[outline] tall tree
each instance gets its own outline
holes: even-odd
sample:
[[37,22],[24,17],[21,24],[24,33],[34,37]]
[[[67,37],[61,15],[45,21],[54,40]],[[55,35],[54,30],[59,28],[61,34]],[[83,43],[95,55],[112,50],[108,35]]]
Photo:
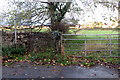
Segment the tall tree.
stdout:
[[52,26],[54,26],[57,22],[59,24],[64,17],[70,7],[71,3],[71,2],[64,3],[56,2],[58,3],[54,2],[50,2],[49,4],[48,2],[48,12],[51,14],[48,16],[52,16],[50,17],[51,25],[51,29],[53,29]]
[[15,9],[13,9],[6,14],[5,12],[6,16],[8,13],[7,19],[8,17],[8,22],[9,24],[13,24],[14,19],[16,18],[18,24],[19,23],[21,25],[37,25],[35,24],[43,25],[45,23],[50,22],[51,26],[50,27],[53,31],[52,25],[53,27],[55,23],[60,23],[61,21],[62,20],[69,9],[71,4],[71,2],[39,2],[33,1],[35,2],[13,2],[14,7],[13,8]]

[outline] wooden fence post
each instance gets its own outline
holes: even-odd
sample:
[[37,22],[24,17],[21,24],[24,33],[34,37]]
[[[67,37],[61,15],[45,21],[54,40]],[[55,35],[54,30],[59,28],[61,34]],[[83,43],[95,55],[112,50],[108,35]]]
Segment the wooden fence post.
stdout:
[[62,55],[63,57],[65,55],[64,46],[62,43],[63,37],[61,33],[60,44],[60,52]]
[[62,35],[61,33],[60,42],[60,53],[63,53],[61,52],[62,42]]

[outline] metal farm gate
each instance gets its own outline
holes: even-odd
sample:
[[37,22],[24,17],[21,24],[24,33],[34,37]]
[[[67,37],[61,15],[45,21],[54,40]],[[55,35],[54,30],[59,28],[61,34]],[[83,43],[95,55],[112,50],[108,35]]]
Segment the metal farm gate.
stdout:
[[120,34],[62,34],[62,44],[64,47],[64,49],[65,53],[82,56],[88,57],[86,56],[95,55],[93,56],[97,55],[101,57],[120,57],[119,54],[119,49],[118,45],[120,45],[119,41],[117,40],[120,40],[119,36]]

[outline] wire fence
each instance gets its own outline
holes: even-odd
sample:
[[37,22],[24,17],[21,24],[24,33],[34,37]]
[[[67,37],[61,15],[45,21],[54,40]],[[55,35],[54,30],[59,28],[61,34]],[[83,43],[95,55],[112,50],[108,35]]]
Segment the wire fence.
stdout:
[[118,45],[120,45],[119,40],[120,40],[119,36],[120,34],[62,34],[62,44],[64,47],[64,51],[67,53],[71,53],[72,55],[72,53],[76,54],[80,56],[87,56],[85,57],[92,55],[98,55],[102,57],[120,57],[118,54],[119,54],[119,53],[118,49],[119,51]]

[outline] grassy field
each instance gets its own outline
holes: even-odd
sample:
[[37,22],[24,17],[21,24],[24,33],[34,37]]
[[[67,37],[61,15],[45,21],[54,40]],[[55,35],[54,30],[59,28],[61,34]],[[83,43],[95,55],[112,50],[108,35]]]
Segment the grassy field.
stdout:
[[118,31],[112,30],[80,30],[82,31],[78,31],[77,34],[118,34]]

